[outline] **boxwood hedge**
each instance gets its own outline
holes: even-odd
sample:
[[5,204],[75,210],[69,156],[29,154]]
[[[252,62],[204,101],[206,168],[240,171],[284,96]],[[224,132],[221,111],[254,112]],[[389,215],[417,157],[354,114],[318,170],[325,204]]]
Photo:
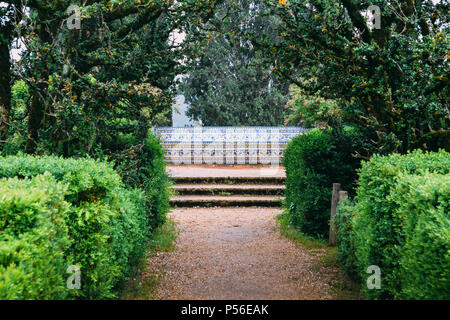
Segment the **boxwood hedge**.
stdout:
[[328,237],[329,227],[331,195],[332,191],[332,184],[336,182],[341,183],[341,188],[351,193],[356,176],[356,169],[359,165],[359,161],[351,156],[357,139],[355,134],[352,130],[337,132],[328,132],[324,130],[315,129],[306,134],[297,136],[288,144],[283,157],[283,164],[286,170],[286,204],[289,218],[292,224],[306,234],[317,237]]
[[158,137],[150,133],[144,143],[140,144],[133,144],[130,149],[114,159],[116,163],[115,168],[121,176],[125,185],[130,187],[139,188],[145,191],[147,212],[151,228],[155,228],[165,222],[166,214],[169,209],[169,204],[170,196],[168,191],[171,183],[165,169],[166,165],[165,156]]
[[[118,173],[113,169],[111,164],[90,159],[66,159],[49,156],[36,157],[19,155],[0,158],[0,179],[2,188],[0,207],[0,231],[1,235],[0,272],[0,298],[61,299],[69,298],[100,299],[115,297],[120,291],[121,286],[145,251],[154,217],[148,206],[146,192],[140,189],[126,189]],[[68,276],[66,272],[67,267],[73,264],[79,266],[81,273],[81,290],[67,290],[65,283]],[[45,236],[52,234],[61,234],[53,237],[60,245],[46,243]],[[45,218],[54,207],[57,223]],[[21,283],[30,277],[34,280],[28,284]],[[19,289],[22,285],[24,289],[11,290],[11,286]],[[28,239],[35,239],[33,246]],[[47,287],[51,281],[53,290]]]
[[67,297],[68,292],[65,286],[64,275],[70,259],[65,253],[70,247],[68,228],[65,222],[65,216],[69,210],[69,205],[64,199],[66,186],[58,182],[48,173],[43,176],[38,176],[30,180],[8,179],[0,179],[0,299],[57,299]]
[[[450,299],[450,262],[449,258],[450,246],[449,214],[450,176],[450,154],[442,150],[434,153],[425,153],[418,150],[405,155],[395,154],[388,156],[373,156],[371,160],[363,164],[359,174],[359,182],[354,202],[347,201],[340,204],[336,218],[336,223],[338,234],[338,257],[345,270],[363,282],[362,287],[369,298],[380,299]],[[366,271],[369,265],[378,265],[382,273],[381,290],[368,290],[364,284],[364,280],[368,275]]]

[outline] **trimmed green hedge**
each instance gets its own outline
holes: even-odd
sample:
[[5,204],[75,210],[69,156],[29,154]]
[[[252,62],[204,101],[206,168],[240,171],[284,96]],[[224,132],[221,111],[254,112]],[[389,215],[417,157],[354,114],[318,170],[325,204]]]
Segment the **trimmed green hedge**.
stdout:
[[[36,220],[45,215],[54,202],[49,203],[46,199],[53,199],[57,195],[64,200],[57,206],[66,209],[58,213],[59,221],[57,225],[67,231],[67,237],[61,236],[60,241],[69,244],[65,247],[61,246],[64,271],[60,267],[48,272],[53,281],[59,284],[55,288],[65,287],[66,269],[71,264],[79,265],[81,271],[81,290],[56,290],[50,293],[37,288],[34,293],[12,296],[0,290],[1,298],[18,298],[61,299],[68,298],[99,299],[115,297],[134,266],[144,254],[149,236],[152,216],[147,207],[147,200],[144,192],[138,189],[126,190],[120,177],[110,164],[89,159],[64,159],[56,157],[11,156],[0,158],[0,178],[16,177],[12,180],[0,179],[4,189],[12,190],[2,197],[0,211],[8,225],[18,217],[20,221],[14,228],[12,233],[2,230],[2,237],[6,234],[11,238],[2,242],[2,252],[6,252],[0,259],[3,281],[8,278],[2,272],[6,270],[17,277],[16,286],[21,286],[20,277],[26,277],[35,262],[34,259],[12,259],[4,258],[11,256],[22,257],[31,256],[35,249],[41,253],[34,254],[36,261],[52,261],[55,253],[59,255],[58,250],[39,251],[41,247],[46,247],[45,243],[29,249],[14,243],[34,234]],[[25,186],[34,184],[37,178],[43,186],[39,191],[30,190],[28,198]],[[22,196],[7,198],[17,190]],[[0,281],[0,288],[11,286],[4,282]],[[42,220],[41,224],[48,228],[47,220]],[[62,185],[61,190],[51,185]],[[18,261],[24,266],[16,267]],[[48,269],[43,265],[43,272]],[[45,179],[40,175],[45,173]],[[26,180],[19,182],[18,178]],[[21,205],[23,201],[27,206]]]
[[395,297],[409,299],[450,299],[450,174],[443,175],[439,174],[425,173],[424,176],[400,174],[397,180],[398,184],[391,194],[392,200],[399,205],[395,213],[396,219],[399,223],[397,230],[401,240],[399,244],[402,248],[399,254],[400,260],[400,270],[396,274],[399,278],[401,292],[395,292]]
[[381,290],[365,290],[369,298],[378,299],[402,298],[407,299],[450,299],[450,262],[449,258],[450,246],[449,230],[450,154],[442,150],[435,153],[425,153],[418,150],[405,155],[375,156],[368,162],[363,163],[360,173],[355,203],[345,202],[339,205],[336,221],[338,236],[338,256],[342,265],[349,274],[354,275],[362,281],[362,287],[365,288],[366,271],[368,266],[375,265],[380,266],[382,275]]
[[353,236],[352,229],[353,217],[357,214],[355,213],[356,207],[355,202],[348,198],[347,199],[340,201],[338,206],[334,224],[337,236],[337,259],[341,267],[350,278],[360,283],[361,279],[356,265],[355,246],[355,240]]
[[330,133],[323,130],[315,129],[306,134],[295,137],[288,145],[284,153],[283,164],[286,170],[286,204],[290,221],[293,225],[306,234],[317,237],[328,237],[329,228],[330,208],[332,189],[332,184],[336,182],[341,183],[341,188],[351,193],[356,176],[356,169],[360,162],[351,155],[356,141],[354,133],[350,131],[334,132]]
[[18,177],[21,178],[32,177],[49,172],[58,180],[68,185],[66,198],[68,202],[79,202],[88,200],[94,197],[103,197],[111,195],[116,188],[123,186],[120,175],[106,162],[99,162],[92,159],[84,158],[77,159],[73,158],[65,159],[61,157],[49,156],[40,156],[20,155],[12,156],[0,157],[0,178]]
[[116,165],[116,169],[121,176],[125,184],[130,187],[139,188],[145,191],[146,197],[146,204],[152,230],[165,222],[167,213],[170,207],[169,203],[170,197],[169,189],[170,187],[170,180],[166,172],[166,162],[163,150],[158,137],[149,132],[149,135],[143,144],[137,145],[133,144],[129,149],[120,156],[115,159]]
[[43,176],[37,176],[31,180],[7,179],[0,179],[0,299],[57,299],[67,297],[68,292],[65,286],[64,275],[69,261],[64,253],[70,246],[67,226],[63,218],[69,210],[69,204],[63,199],[67,188],[62,183],[57,183],[49,173]]

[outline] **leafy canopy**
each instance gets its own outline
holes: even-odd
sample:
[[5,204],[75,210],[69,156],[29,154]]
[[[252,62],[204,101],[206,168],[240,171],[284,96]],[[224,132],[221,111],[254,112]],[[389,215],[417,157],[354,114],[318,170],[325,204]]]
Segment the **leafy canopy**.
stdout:
[[[379,0],[373,1],[339,0],[290,0],[284,5],[277,1],[268,0],[264,1],[270,8],[263,13],[268,16],[276,16],[283,22],[278,25],[279,37],[275,38],[248,29],[247,35],[259,49],[263,51],[268,64],[274,64],[275,72],[294,82],[308,94],[320,93],[322,97],[339,101],[346,115],[346,121],[354,123],[364,131],[374,148],[366,152],[403,151],[417,147],[435,149],[439,146],[448,146],[450,114],[449,107],[449,24],[449,1],[393,1]],[[363,16],[370,5],[377,5],[381,10],[381,29],[374,29]]]

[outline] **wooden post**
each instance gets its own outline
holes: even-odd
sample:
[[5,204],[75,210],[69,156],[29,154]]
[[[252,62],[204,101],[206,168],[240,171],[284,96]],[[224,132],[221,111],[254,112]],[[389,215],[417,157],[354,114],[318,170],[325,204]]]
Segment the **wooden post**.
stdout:
[[348,192],[346,191],[341,190],[340,192],[339,190],[339,201],[343,200],[348,198]]
[[331,246],[335,246],[336,244],[336,231],[334,227],[334,223],[337,206],[339,201],[339,197],[340,185],[339,183],[333,183],[332,199],[331,204],[330,226],[329,233],[329,245]]

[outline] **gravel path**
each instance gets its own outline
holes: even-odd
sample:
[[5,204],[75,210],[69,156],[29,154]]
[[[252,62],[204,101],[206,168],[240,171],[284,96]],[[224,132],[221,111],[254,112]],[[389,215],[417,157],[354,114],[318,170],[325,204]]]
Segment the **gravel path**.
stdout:
[[159,254],[150,261],[150,269],[155,270],[165,270],[158,293],[158,299],[328,299],[332,299],[329,285],[332,274],[318,270],[312,266],[316,265],[321,254],[309,255],[307,250],[296,246],[290,239],[281,238],[275,223],[275,216],[282,211],[277,208],[181,208],[173,210],[170,215],[177,222],[180,232],[177,242],[177,249],[170,253]]

